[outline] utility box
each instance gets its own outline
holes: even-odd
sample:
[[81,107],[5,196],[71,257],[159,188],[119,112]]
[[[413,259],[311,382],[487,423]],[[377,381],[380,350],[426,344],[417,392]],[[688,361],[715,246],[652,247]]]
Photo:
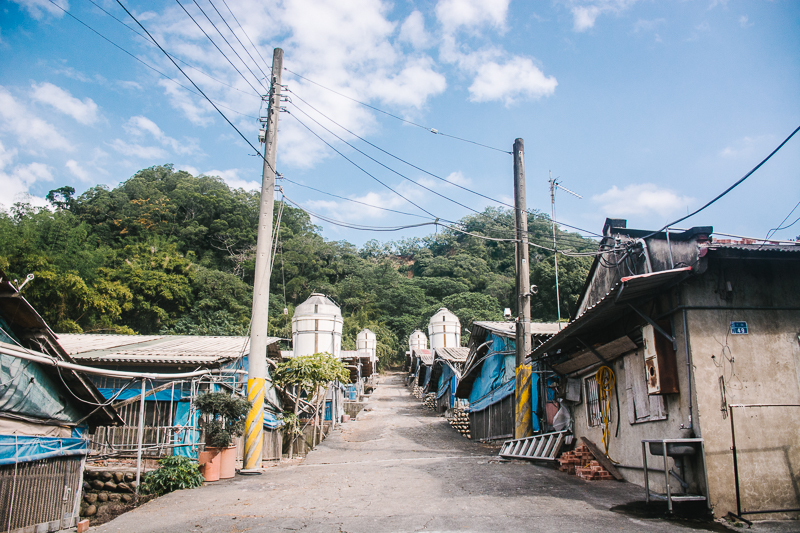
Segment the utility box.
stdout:
[[[643,329],[644,358],[648,392],[649,395],[659,395],[679,393],[678,382],[676,353],[670,340],[666,338],[651,325],[645,325]],[[667,331],[671,329],[668,323],[658,325]]]

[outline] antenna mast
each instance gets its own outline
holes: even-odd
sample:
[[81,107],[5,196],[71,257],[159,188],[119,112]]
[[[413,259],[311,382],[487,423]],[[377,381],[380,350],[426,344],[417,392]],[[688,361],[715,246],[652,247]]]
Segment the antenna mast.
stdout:
[[557,187],[572,195],[582,200],[582,196],[560,185],[558,178],[554,179],[552,177],[552,172],[550,171],[549,176],[551,203],[551,217],[553,232],[554,258],[555,277],[556,287],[557,311],[559,332],[561,329],[560,299],[558,271],[558,253],[556,235],[555,200],[555,194]]

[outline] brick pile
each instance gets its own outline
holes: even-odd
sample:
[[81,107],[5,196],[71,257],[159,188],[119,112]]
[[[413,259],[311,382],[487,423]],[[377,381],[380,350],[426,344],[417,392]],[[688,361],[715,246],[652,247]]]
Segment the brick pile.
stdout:
[[580,444],[572,451],[566,452],[561,455],[558,460],[560,470],[571,475],[576,475],[585,480],[610,480],[614,479],[612,475],[596,461],[593,455],[586,444]]

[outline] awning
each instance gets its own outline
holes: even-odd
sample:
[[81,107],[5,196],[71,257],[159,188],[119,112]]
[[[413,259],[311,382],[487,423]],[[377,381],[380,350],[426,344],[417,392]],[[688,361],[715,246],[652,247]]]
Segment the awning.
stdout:
[[[582,341],[588,342],[594,333],[602,331],[631,311],[630,305],[638,304],[653,298],[665,289],[682,280],[690,274],[692,267],[685,267],[622,278],[601,300],[589,307],[558,334],[552,337],[536,348],[531,355],[533,360],[559,357],[559,363],[563,363],[564,359],[559,352],[569,352],[577,347],[581,350],[589,349]],[[575,356],[581,352],[575,352]]]

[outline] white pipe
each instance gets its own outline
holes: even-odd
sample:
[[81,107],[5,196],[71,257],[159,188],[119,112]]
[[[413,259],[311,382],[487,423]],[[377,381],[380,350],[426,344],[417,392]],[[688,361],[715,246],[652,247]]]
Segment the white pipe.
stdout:
[[73,370],[90,374],[96,374],[110,377],[131,378],[164,379],[178,379],[194,377],[211,374],[210,370],[203,370],[185,373],[148,373],[110,370],[91,367],[61,361],[43,353],[19,347],[0,341],[0,353],[19,358],[24,359],[51,366]]

